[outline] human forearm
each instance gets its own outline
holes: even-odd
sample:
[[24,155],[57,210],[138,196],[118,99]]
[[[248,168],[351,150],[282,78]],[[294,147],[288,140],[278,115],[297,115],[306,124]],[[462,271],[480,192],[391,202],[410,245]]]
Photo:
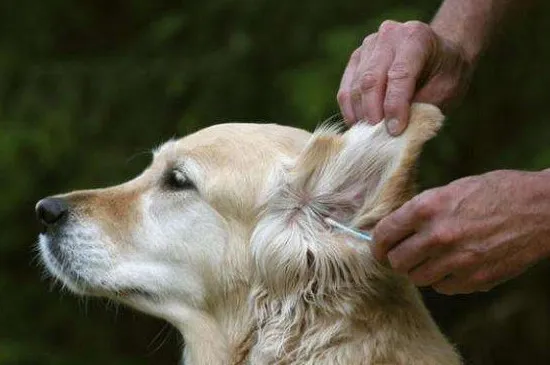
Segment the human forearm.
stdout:
[[432,21],[431,26],[438,35],[460,46],[463,50],[467,59],[471,62],[475,62],[484,48],[496,28],[517,1],[518,0],[445,0],[436,15]]

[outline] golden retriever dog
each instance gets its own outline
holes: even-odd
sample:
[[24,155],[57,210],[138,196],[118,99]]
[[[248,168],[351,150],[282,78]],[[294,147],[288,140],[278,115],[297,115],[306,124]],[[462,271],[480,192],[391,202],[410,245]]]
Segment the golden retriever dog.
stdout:
[[414,104],[408,129],[400,137],[390,137],[383,124],[358,123],[344,133],[333,127],[322,127],[312,134],[296,128],[263,124],[218,124],[175,141],[169,141],[154,152],[153,162],[141,175],[121,185],[103,189],[79,191],[43,199],[36,205],[37,216],[48,227],[38,240],[41,257],[49,272],[76,294],[111,298],[172,323],[182,334],[186,344],[183,355],[185,365],[350,364],[379,365],[460,365],[460,357],[432,320],[415,287],[405,277],[397,275],[372,257],[371,244],[325,224],[327,216],[350,227],[372,228],[374,224],[412,196],[412,170],[423,143],[436,134],[444,118],[436,106]]

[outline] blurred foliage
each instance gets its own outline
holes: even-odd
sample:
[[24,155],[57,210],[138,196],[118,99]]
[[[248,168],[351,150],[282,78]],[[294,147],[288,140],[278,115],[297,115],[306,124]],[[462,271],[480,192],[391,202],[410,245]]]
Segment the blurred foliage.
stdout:
[[[178,334],[159,321],[128,310],[93,299],[89,303],[54,289],[42,277],[33,246],[39,228],[33,217],[34,202],[45,195],[75,189],[108,185],[132,177],[149,162],[149,149],[169,138],[223,121],[272,121],[311,129],[337,112],[335,95],[343,69],[352,50],[385,19],[429,21],[440,1],[344,0],[331,2],[276,0],[133,1],[3,0],[0,7],[0,211],[0,364],[176,364],[182,344]],[[550,32],[550,5],[540,1],[535,9],[519,9],[482,60],[469,93],[460,108],[450,115],[444,132],[430,144],[419,168],[422,187],[444,184],[453,179],[498,168],[541,169],[550,166],[549,72],[550,43],[545,38]],[[549,296],[548,270],[541,268],[490,293],[447,299],[428,291],[425,295],[435,316],[473,364],[550,364],[549,345]]]

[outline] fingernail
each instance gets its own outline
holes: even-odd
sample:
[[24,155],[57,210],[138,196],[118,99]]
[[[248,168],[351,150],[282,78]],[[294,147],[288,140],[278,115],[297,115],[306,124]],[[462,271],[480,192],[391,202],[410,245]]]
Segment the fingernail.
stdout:
[[398,119],[393,118],[393,119],[388,120],[386,124],[388,131],[392,136],[396,136],[400,134],[402,131],[402,127]]

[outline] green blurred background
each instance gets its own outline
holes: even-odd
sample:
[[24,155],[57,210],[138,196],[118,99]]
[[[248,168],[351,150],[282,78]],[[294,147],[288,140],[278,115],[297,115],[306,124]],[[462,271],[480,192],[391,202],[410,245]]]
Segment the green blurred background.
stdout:
[[[109,185],[130,178],[149,163],[149,149],[174,136],[180,136],[210,124],[228,121],[271,121],[310,129],[338,112],[335,96],[342,71],[352,50],[385,19],[429,21],[440,1],[344,0],[333,1],[249,0],[156,1],[86,0],[3,0],[0,4],[0,294],[0,364],[177,364],[183,343],[178,333],[163,322],[101,300],[85,300],[60,291],[44,278],[33,246],[40,228],[34,219],[34,204],[39,198],[56,192]],[[461,107],[450,114],[444,131],[426,149],[419,168],[422,188],[444,184],[456,178],[499,168],[540,169],[550,166],[550,91],[550,41],[550,4],[541,1],[535,6],[520,7],[506,26],[502,28],[480,64],[470,90]],[[550,364],[550,271],[544,263],[519,278],[489,293],[447,298],[426,290],[426,300],[435,317],[471,364]]]

